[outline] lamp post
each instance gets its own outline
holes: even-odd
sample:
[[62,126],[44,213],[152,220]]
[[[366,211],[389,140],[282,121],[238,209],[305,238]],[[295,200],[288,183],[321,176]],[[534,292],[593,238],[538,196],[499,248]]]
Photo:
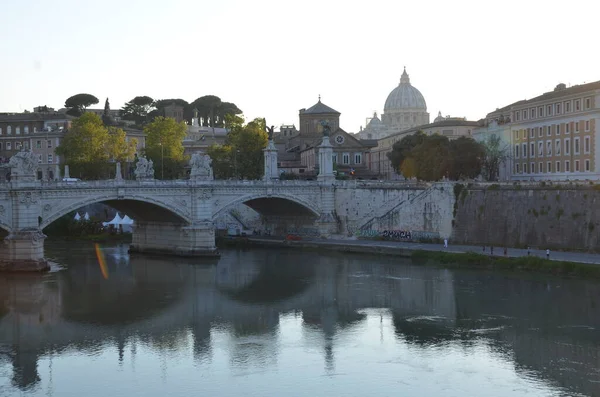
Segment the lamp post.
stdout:
[[240,150],[236,150],[234,153],[234,160],[235,176],[236,180],[239,180],[237,169],[237,154],[240,153]]
[[161,148],[161,180],[164,180],[164,147],[161,139],[161,141],[159,144]]

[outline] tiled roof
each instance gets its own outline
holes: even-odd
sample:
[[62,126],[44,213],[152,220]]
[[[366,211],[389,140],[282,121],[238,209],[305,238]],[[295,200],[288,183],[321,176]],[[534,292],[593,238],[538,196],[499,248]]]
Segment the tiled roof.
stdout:
[[341,113],[335,110],[324,104],[319,100],[316,104],[309,108],[304,110],[303,113],[304,114],[341,114]]
[[35,121],[58,120],[65,119],[69,120],[75,118],[63,113],[0,113],[0,122],[12,122]]

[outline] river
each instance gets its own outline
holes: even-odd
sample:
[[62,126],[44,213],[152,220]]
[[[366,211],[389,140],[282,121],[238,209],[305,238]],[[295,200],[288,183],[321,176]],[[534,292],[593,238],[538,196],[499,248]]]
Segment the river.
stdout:
[[406,259],[360,255],[327,254],[289,250],[225,250],[220,260],[205,261],[128,255],[126,246],[103,247],[99,256],[89,243],[60,244],[48,242],[47,253],[59,265],[46,275],[0,275],[0,396],[243,396],[570,396],[600,396],[600,285],[596,282],[557,279],[527,274],[516,275],[416,266]]

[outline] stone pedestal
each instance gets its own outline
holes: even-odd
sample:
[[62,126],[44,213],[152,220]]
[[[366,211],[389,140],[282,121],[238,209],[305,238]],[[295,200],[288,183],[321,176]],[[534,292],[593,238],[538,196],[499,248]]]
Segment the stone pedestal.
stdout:
[[32,229],[30,230],[24,230],[10,233],[4,240],[0,252],[0,271],[17,272],[38,272],[50,269],[44,256],[44,241],[46,237],[39,229]]
[[321,145],[318,146],[319,152],[319,173],[317,178],[319,182],[329,183],[333,183],[335,180],[335,176],[333,172],[333,147],[329,140],[329,136],[324,136]]
[[176,223],[156,222],[137,222],[133,228],[133,234],[132,243],[130,247],[130,252],[183,256],[190,257],[218,257],[219,255],[215,245],[215,239],[214,226],[208,222],[190,226]]
[[69,165],[65,165],[64,168],[64,178],[70,178]]
[[272,139],[269,139],[267,147],[263,149],[264,157],[264,172],[263,181],[279,180],[279,175],[277,154],[277,150]]
[[119,162],[116,163],[116,168],[115,179],[116,181],[120,181],[123,180],[121,168],[121,163]]

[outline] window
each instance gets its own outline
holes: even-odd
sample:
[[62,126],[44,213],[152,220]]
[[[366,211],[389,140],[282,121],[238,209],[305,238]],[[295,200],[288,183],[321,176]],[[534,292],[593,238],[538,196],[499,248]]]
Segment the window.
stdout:
[[527,133],[525,129],[523,129],[522,132],[522,138],[525,139],[527,138]]
[[12,128],[11,126],[7,126],[7,135],[11,135],[12,133]]
[[522,112],[523,120],[527,119],[527,110],[523,110]]
[[572,102],[568,101],[564,103],[564,106],[565,112],[570,112],[571,110],[571,103]]
[[538,157],[542,157],[543,155],[543,141],[539,141],[538,144]]
[[519,131],[517,130],[514,131],[514,136],[515,140],[518,140],[519,138]]
[[587,120],[585,122],[585,130],[586,132],[590,131],[590,122],[591,121]]
[[12,146],[11,142],[7,142],[6,145],[6,150],[12,150]]
[[579,160],[575,160],[574,163],[574,171],[576,172],[580,172],[580,162]]
[[579,121],[575,122],[575,133],[578,133],[579,131]]
[[566,156],[570,155],[570,138],[569,140],[568,138],[564,140],[564,153]]
[[53,162],[53,156],[52,154],[48,154],[47,156],[47,160],[48,164],[54,163]]
[[38,156],[38,163],[42,163],[42,156],[40,153]]
[[543,108],[544,110],[543,106],[540,106],[538,109],[538,117],[543,117]]
[[0,135],[2,135],[2,129],[0,126]]
[[560,162],[558,161],[557,160],[556,165],[555,172],[561,172],[560,170],[561,166],[560,168]]
[[48,139],[47,142],[47,148],[52,148],[52,140]]
[[552,166],[551,168],[552,163],[551,162],[547,162],[547,168],[546,172],[548,172],[548,173],[552,172]]
[[548,105],[547,108],[547,114],[546,112],[547,116],[548,116],[552,115],[552,105]]
[[534,138],[535,136],[535,129],[533,128],[529,128],[531,129],[527,129],[529,130],[529,134],[530,138]]
[[588,172],[590,171],[590,160],[585,160],[585,171]]
[[579,111],[580,109],[580,100],[575,100],[575,111]]
[[533,109],[530,109],[530,118],[533,118],[531,119],[535,118],[535,113],[536,109],[535,108],[531,108]]
[[35,133],[37,133],[37,128],[35,125],[33,131]]
[[590,138],[591,137],[587,136],[585,137],[584,138],[584,154],[589,154],[590,152]]
[[543,164],[544,163],[540,162],[538,164],[538,171],[539,173],[543,173]]
[[565,124],[565,134],[569,134],[570,132],[570,124],[569,122]]
[[27,140],[23,142],[24,149],[28,150],[29,148],[29,140],[28,142]]
[[574,153],[575,155],[579,155],[580,153],[579,141],[579,137],[578,137],[574,139]]
[[528,173],[527,167],[527,163],[523,163],[523,173],[526,173],[524,174]]
[[37,149],[41,149],[41,140],[37,140],[36,143],[36,147]]
[[361,153],[355,153],[354,156],[354,164],[361,164],[362,162],[362,157]]
[[545,135],[550,136],[552,135],[552,129],[555,127],[553,126],[547,126],[547,131],[546,129],[547,134]]
[[555,127],[556,135],[560,135],[561,131],[561,125],[559,124],[558,123]]
[[515,112],[515,121],[519,121],[520,117],[520,112],[516,111],[518,112]]
[[530,163],[530,173],[533,173],[531,174],[535,173],[535,163],[531,162],[533,163]]
[[559,156],[561,152],[561,143],[560,139],[557,139],[555,142],[555,155]]
[[515,164],[516,169],[515,170],[517,174],[520,173],[520,166],[517,162],[517,164]]
[[333,164],[337,164],[338,162],[337,154],[333,154],[332,157]]
[[565,162],[565,172],[570,172],[570,162],[571,161],[567,160]]
[[519,145],[517,144],[516,143],[515,148],[514,157],[517,158],[519,158]]
[[24,134],[29,134],[29,128],[28,126],[24,126]]
[[535,157],[535,144],[536,143],[532,142],[530,144],[530,155],[531,157]]
[[22,146],[21,142],[15,142],[15,150],[21,150],[22,148]]
[[558,103],[554,105],[556,106],[555,107],[556,111],[555,114],[560,114],[561,112],[561,105],[562,104]]
[[350,164],[350,157],[349,153],[343,153],[342,160],[343,164],[347,165]]
[[522,156],[523,158],[527,158],[527,145],[528,144],[524,143],[522,145]]
[[543,137],[543,132],[544,128],[547,128],[545,127],[539,127],[538,130],[538,137]]
[[591,98],[586,98],[585,101],[585,108],[586,110],[591,108]]
[[18,125],[15,129],[15,133],[16,135],[20,135],[21,131],[20,132],[20,128]]
[[552,154],[552,141],[547,141],[546,150],[546,156],[551,156]]

